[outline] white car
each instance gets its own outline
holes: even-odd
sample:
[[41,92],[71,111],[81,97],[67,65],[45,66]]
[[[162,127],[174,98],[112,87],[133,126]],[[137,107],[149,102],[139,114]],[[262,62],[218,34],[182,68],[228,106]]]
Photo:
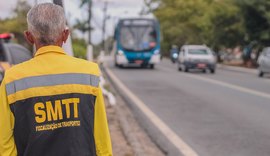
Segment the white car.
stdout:
[[215,73],[216,67],[216,58],[213,52],[207,46],[201,45],[185,45],[181,47],[178,58],[178,70],[187,72],[191,69],[198,69],[204,71],[202,72],[206,72],[207,68],[211,73]]
[[264,48],[260,55],[258,59],[259,68],[258,69],[259,73],[258,75],[259,77],[263,77],[265,73],[270,73],[270,47],[266,47],[268,48]]

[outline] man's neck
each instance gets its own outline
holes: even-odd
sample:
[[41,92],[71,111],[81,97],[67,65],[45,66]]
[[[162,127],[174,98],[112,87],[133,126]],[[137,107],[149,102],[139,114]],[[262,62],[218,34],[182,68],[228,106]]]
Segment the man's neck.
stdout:
[[36,50],[36,51],[41,48],[47,46],[57,46],[62,47],[62,44],[57,43],[53,44],[46,45],[40,44],[35,43],[37,44],[35,44]]

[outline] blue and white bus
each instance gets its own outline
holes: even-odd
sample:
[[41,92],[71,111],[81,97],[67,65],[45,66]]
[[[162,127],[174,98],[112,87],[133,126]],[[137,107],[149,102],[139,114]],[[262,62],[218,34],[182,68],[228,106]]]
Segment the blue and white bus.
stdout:
[[121,19],[118,23],[115,30],[115,49],[114,47],[115,66],[122,67],[126,65],[135,64],[139,65],[142,67],[147,67],[149,66],[152,70],[155,66],[155,64],[159,63],[161,58],[160,49],[160,30],[159,26],[158,21],[154,19],[140,18],[130,18],[128,19]]

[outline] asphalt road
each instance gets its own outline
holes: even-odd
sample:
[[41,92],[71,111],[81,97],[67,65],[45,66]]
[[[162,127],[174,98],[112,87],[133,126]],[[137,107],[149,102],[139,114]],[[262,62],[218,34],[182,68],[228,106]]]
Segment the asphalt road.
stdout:
[[202,156],[270,156],[270,78],[258,78],[255,74],[244,72],[237,72],[218,68],[216,74],[204,73],[196,71],[189,73],[179,72],[176,66],[167,60],[165,60],[153,70],[149,69],[131,68],[120,69],[114,67],[112,62],[110,61],[108,66],[115,75],[169,127],[195,151]]

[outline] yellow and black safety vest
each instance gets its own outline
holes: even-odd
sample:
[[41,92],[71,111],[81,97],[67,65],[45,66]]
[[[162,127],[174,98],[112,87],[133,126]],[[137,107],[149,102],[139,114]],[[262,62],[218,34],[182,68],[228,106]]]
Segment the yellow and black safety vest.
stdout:
[[108,156],[112,155],[111,142],[107,122],[105,108],[101,89],[99,86],[99,80],[100,72],[97,64],[93,63],[66,55],[61,47],[54,46],[47,46],[39,49],[36,53],[33,59],[17,65],[6,71],[4,79],[1,85],[0,96],[0,156],[96,156]]

